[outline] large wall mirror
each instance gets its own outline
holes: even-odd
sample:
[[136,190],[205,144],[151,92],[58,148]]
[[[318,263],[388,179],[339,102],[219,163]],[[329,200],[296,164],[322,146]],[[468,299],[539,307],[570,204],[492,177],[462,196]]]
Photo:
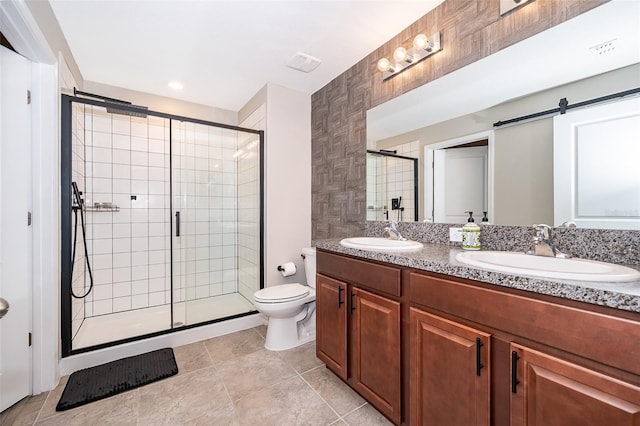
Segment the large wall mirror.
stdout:
[[[563,151],[557,149],[554,157],[554,114],[496,127],[495,122],[557,108],[561,99],[566,98],[570,107],[565,116],[600,104],[571,109],[575,103],[640,88],[640,2],[614,0],[367,111],[367,220],[397,219],[457,223],[465,222],[470,210],[478,223],[486,211],[490,223],[528,226],[534,223],[549,223],[557,226],[564,222],[554,211],[564,196],[581,203],[578,197],[592,196],[587,186],[561,193],[553,189],[559,185],[566,188],[567,184],[558,180],[561,175],[574,179],[578,171],[555,171]],[[597,185],[598,196],[606,199],[608,187],[613,194],[623,189],[630,201],[620,208],[601,210],[622,215],[622,220],[601,220],[580,221],[570,214],[565,221],[577,222],[578,226],[594,228],[640,229],[640,168],[625,174],[603,169],[606,165],[623,164],[616,161],[597,162],[577,159],[577,164],[600,165],[599,176],[620,175],[622,181]],[[380,182],[396,182],[393,177],[385,176],[385,167],[372,168],[375,151],[417,159],[416,192],[410,192],[412,182],[380,189]],[[607,127],[618,121],[627,123],[626,135],[610,141],[611,132],[605,132],[600,145],[612,159],[640,158],[640,110],[632,120],[608,120]],[[400,198],[417,207],[418,214],[398,215],[392,207],[401,207],[393,199]],[[614,103],[640,96],[635,94],[605,102]],[[412,173],[402,171],[404,180],[411,178]],[[417,204],[410,196],[417,192]]]

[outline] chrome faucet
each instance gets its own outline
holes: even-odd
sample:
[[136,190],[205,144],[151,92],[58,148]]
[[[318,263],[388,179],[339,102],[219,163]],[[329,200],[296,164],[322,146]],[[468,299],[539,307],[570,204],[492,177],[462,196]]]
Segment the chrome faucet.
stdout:
[[560,252],[553,242],[552,228],[548,225],[544,224],[534,225],[533,224],[536,233],[532,241],[533,245],[533,249],[528,252],[528,254],[539,256],[566,258],[571,257],[561,252]]
[[397,228],[397,222],[393,221],[389,221],[389,226],[385,227],[384,229],[387,234],[388,232],[389,238],[395,239],[401,241],[406,241],[407,239],[402,236],[400,232]]

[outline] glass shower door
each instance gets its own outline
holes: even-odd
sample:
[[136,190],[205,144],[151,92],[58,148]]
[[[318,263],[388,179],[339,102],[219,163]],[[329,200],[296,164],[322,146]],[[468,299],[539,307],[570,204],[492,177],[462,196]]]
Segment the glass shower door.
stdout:
[[[251,301],[240,290],[240,276],[239,265],[247,263],[238,256],[242,250],[239,244],[244,237],[240,232],[239,213],[246,215],[240,203],[246,203],[246,197],[241,197],[242,192],[239,183],[249,179],[238,171],[246,165],[240,161],[244,153],[239,146],[242,131],[174,120],[172,124],[172,201],[173,243],[173,304],[174,326],[190,325],[238,315],[256,310]],[[260,285],[258,278],[251,287],[251,298]],[[249,134],[255,138],[259,138],[258,134]],[[254,197],[259,199],[259,190]]]
[[170,304],[170,276],[169,259],[170,237],[167,216],[169,202],[169,119],[141,113],[132,114],[114,106],[93,105],[90,101],[76,99],[68,102],[70,117],[62,121],[66,129],[69,167],[63,169],[65,186],[74,188],[72,199],[65,202],[67,210],[66,222],[70,232],[65,232],[67,240],[76,244],[71,253],[71,274],[64,282],[70,282],[69,306],[71,312],[70,339],[65,337],[65,352],[171,329]]

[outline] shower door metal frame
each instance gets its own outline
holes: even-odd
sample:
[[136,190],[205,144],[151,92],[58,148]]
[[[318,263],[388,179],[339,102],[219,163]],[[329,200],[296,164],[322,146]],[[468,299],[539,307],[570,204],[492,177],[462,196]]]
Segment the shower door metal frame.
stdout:
[[170,327],[164,330],[78,349],[72,349],[71,272],[71,263],[72,195],[71,191],[72,173],[72,103],[77,103],[105,108],[111,108],[126,112],[149,115],[169,120],[169,200],[168,219],[170,224],[169,235],[173,237],[174,227],[172,217],[173,206],[172,179],[172,121],[176,120],[259,135],[260,140],[259,149],[259,184],[260,188],[259,195],[259,288],[264,288],[264,180],[264,131],[251,129],[182,116],[144,109],[126,104],[85,98],[63,94],[61,98],[61,220],[61,324],[61,356],[64,357],[87,352],[184,330],[255,314],[257,310],[238,314],[226,317],[178,327],[173,327],[173,238],[170,238],[170,271],[171,288],[170,292],[171,318]]
[[369,154],[376,155],[387,158],[387,157],[399,159],[404,160],[411,160],[413,163],[413,176],[414,210],[414,216],[413,220],[418,221],[419,216],[418,205],[419,207],[418,196],[419,191],[418,184],[418,160],[417,158],[400,155],[390,152],[386,152],[382,150],[378,151],[372,150],[367,150],[366,153]]

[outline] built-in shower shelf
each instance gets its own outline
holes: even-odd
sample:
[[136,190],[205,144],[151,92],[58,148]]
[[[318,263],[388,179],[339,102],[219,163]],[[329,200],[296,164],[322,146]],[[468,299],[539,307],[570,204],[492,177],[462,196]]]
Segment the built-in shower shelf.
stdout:
[[90,207],[86,207],[84,211],[91,212],[119,212],[120,210],[119,206],[115,205],[104,205],[96,203],[96,205]]

